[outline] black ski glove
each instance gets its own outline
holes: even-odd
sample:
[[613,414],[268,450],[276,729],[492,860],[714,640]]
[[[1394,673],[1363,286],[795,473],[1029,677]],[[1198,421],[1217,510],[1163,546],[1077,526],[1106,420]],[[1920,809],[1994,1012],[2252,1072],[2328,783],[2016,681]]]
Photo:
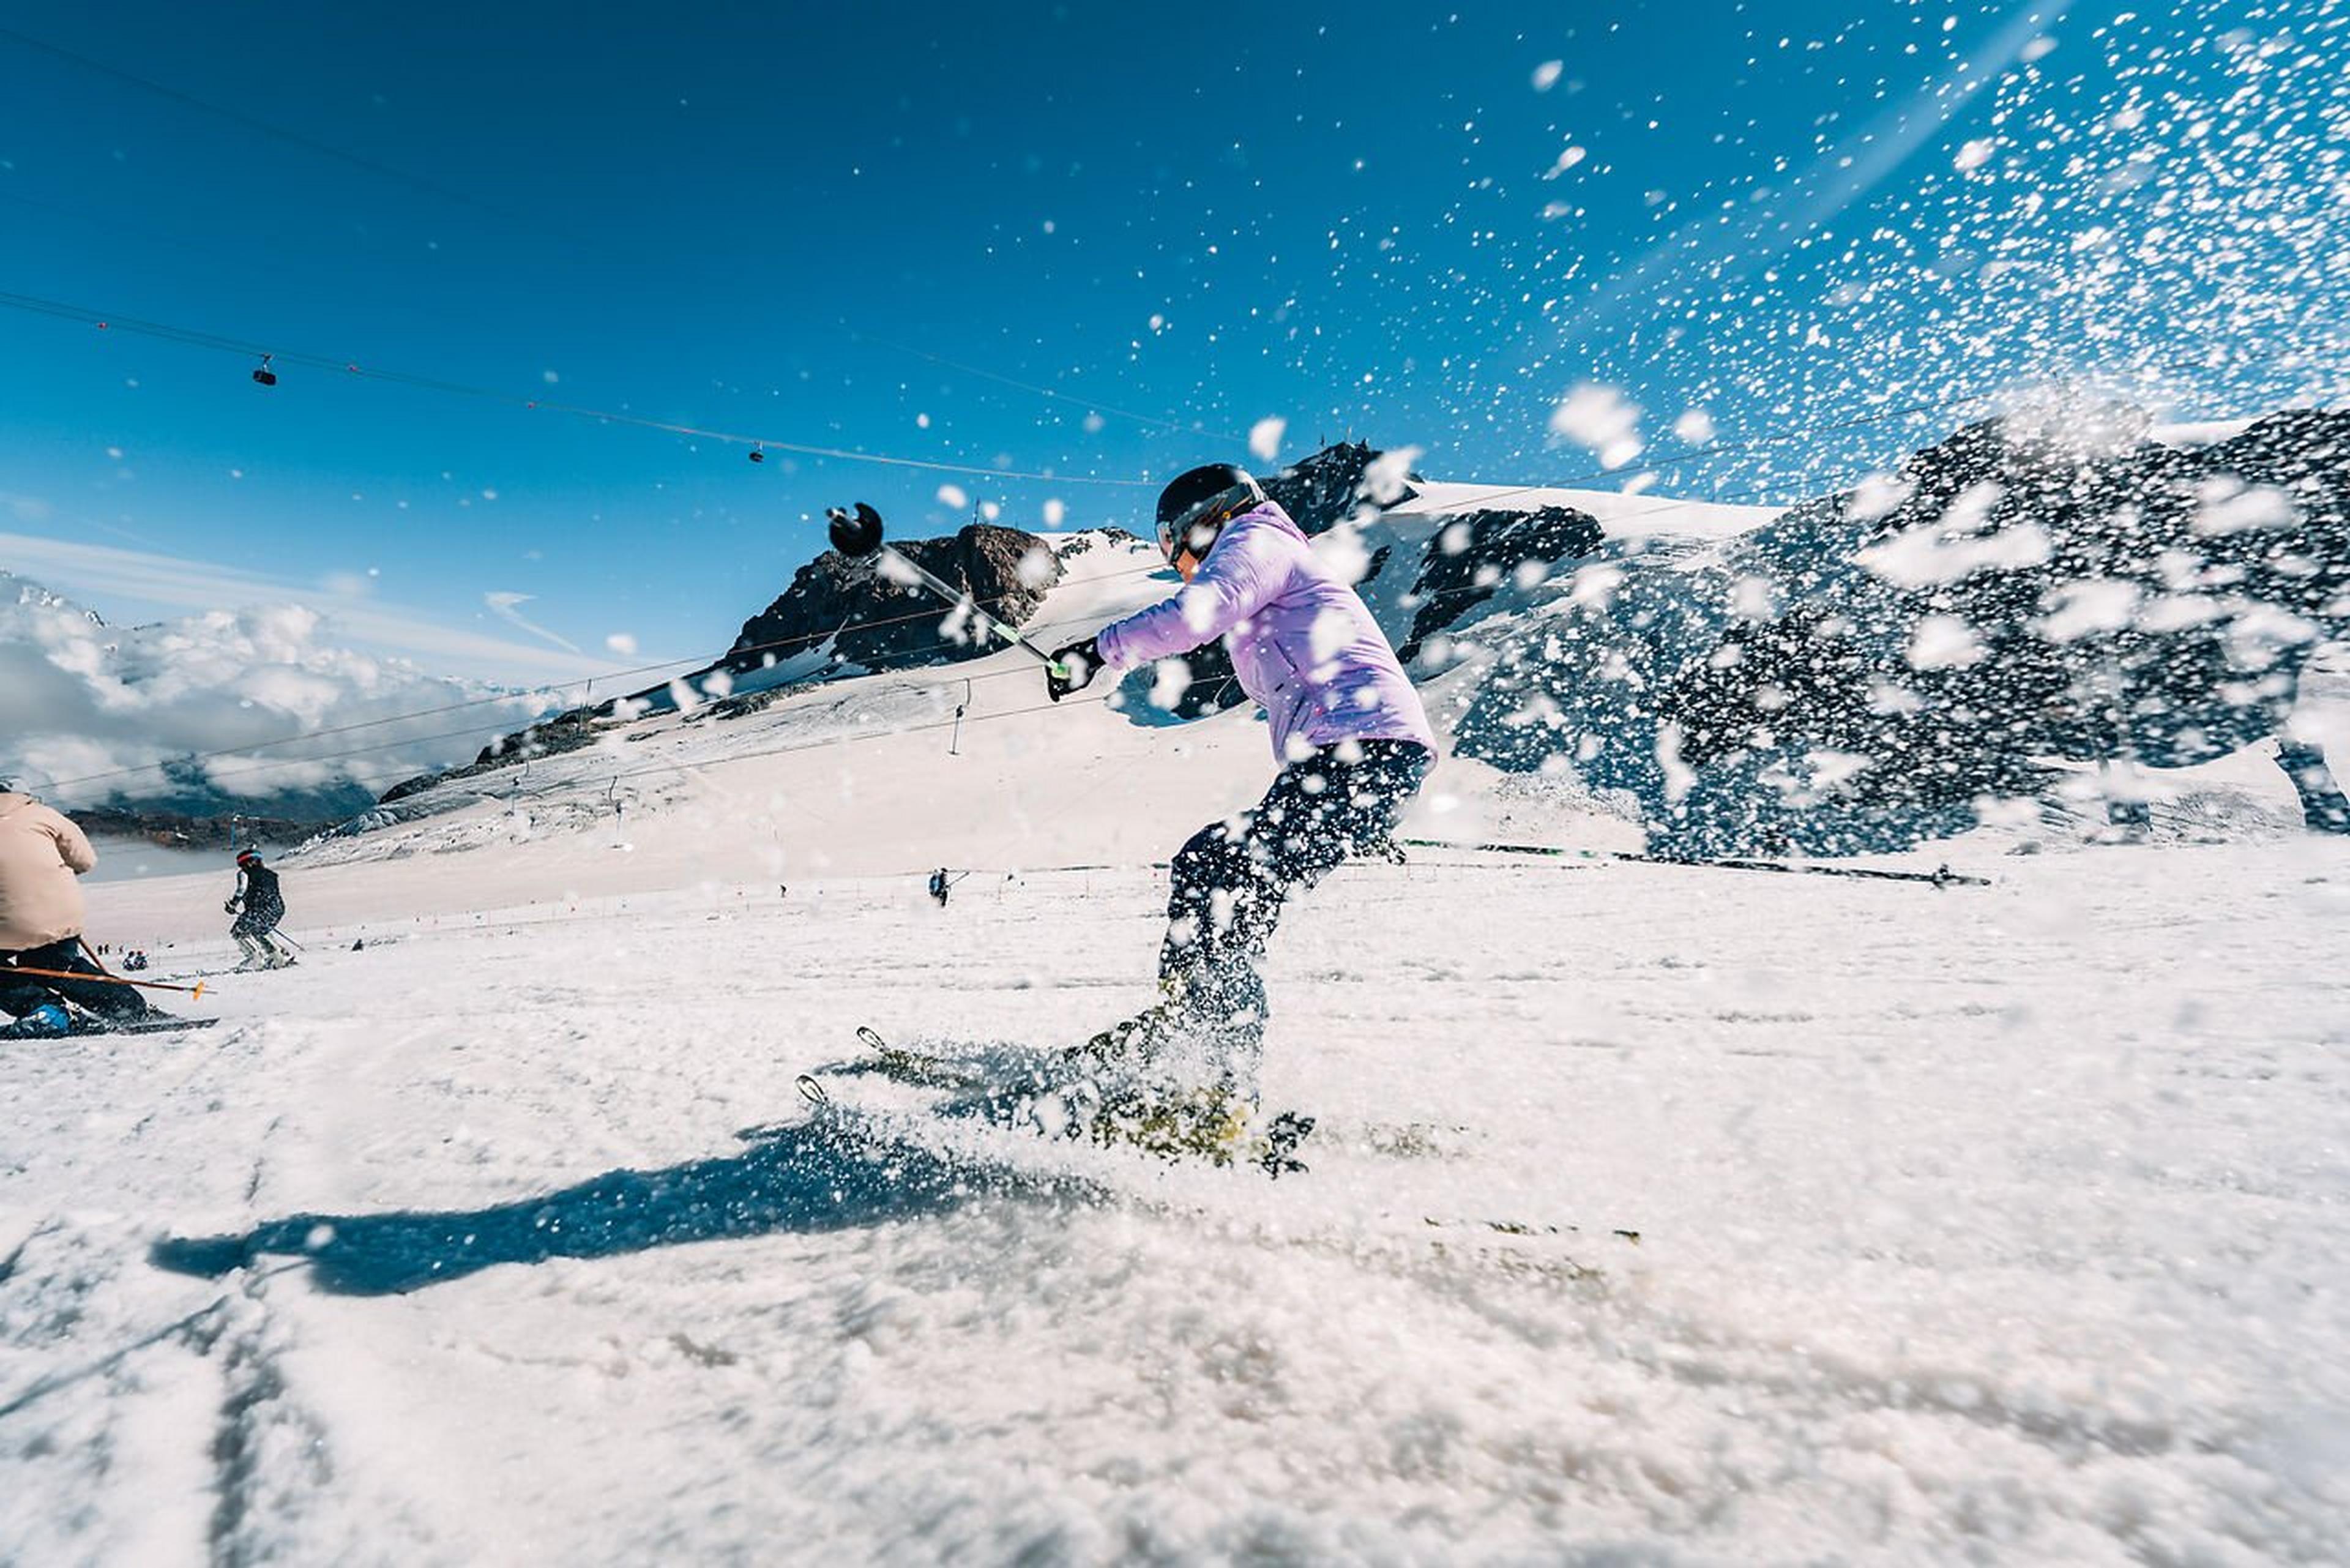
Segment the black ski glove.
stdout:
[[1056,702],[1068,694],[1085,689],[1103,666],[1095,638],[1064,646],[1053,654],[1053,665],[1046,670],[1048,696]]

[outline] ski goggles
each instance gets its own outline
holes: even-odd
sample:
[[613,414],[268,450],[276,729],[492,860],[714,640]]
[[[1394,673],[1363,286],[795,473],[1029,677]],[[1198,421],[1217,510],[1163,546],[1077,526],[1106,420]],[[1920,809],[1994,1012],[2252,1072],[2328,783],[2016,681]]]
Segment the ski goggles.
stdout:
[[1180,565],[1182,556],[1201,557],[1206,548],[1191,549],[1191,531],[1225,520],[1259,504],[1263,493],[1254,485],[1235,485],[1200,500],[1173,519],[1161,519],[1158,525],[1158,542],[1163,556],[1172,565]]

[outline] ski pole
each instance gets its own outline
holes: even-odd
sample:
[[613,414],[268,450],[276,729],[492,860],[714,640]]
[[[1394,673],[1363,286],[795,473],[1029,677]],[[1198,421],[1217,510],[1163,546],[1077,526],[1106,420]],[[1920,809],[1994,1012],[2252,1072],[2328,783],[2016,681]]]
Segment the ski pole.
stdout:
[[975,597],[948,584],[882,540],[883,519],[869,504],[857,502],[855,516],[837,507],[827,509],[830,539],[835,548],[847,558],[860,560],[881,557],[903,569],[915,582],[949,605],[961,609],[968,600],[972,614],[997,637],[1024,649],[1050,670],[1060,671],[1061,667],[1055,658],[1014,628],[979,608]]
[[206,988],[201,981],[192,987],[169,982],[139,981],[113,975],[16,966],[0,966],[0,975],[22,975],[98,983],[111,983],[119,985],[185,992],[200,998]]

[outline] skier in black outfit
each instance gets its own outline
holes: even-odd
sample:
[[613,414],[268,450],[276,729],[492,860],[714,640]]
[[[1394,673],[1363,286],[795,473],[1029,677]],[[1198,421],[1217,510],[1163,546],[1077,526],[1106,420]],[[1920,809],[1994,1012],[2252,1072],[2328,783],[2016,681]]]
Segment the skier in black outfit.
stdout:
[[286,913],[276,873],[267,868],[257,852],[248,849],[238,855],[239,881],[235,894],[224,906],[224,911],[237,916],[231,933],[246,955],[239,969],[286,967],[296,962],[293,951],[274,934]]
[[946,867],[941,867],[932,874],[929,880],[928,887],[929,893],[943,908],[947,906],[951,884]]

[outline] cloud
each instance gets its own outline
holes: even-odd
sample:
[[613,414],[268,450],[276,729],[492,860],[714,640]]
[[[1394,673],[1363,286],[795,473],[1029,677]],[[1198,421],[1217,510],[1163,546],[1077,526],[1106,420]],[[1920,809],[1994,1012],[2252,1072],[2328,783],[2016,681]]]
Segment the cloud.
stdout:
[[336,596],[316,585],[296,583],[184,557],[11,533],[0,533],[0,569],[21,572],[85,597],[119,597],[180,611],[241,610],[276,606],[317,607],[330,634],[348,643],[471,676],[510,683],[592,676],[602,668],[591,658],[444,624],[416,609]]
[[548,695],[496,691],[475,683],[430,675],[408,661],[356,650],[332,639],[330,618],[295,604],[205,613],[128,629],[109,628],[76,604],[20,577],[0,571],[0,773],[70,806],[117,800],[215,807],[307,794],[348,798],[355,785],[373,794],[398,778],[471,757],[482,745],[554,706]]
[[495,614],[511,624],[574,654],[582,652],[577,646],[550,630],[536,624],[520,614],[517,607],[533,599],[534,596],[504,591],[495,591],[484,594],[484,603]]

